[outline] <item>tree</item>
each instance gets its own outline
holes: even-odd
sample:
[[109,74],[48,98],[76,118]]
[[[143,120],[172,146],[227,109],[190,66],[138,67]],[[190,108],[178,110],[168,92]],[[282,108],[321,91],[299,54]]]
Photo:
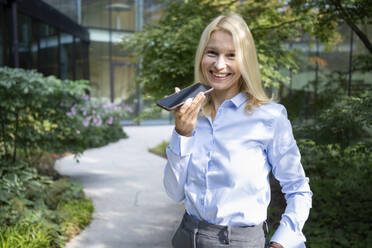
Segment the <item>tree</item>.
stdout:
[[[333,22],[338,24],[345,23],[352,28],[352,29],[362,42],[371,55],[372,53],[372,45],[366,33],[362,31],[358,24],[366,25],[367,24],[372,24],[372,5],[370,0],[296,0],[292,0],[288,3],[296,12],[300,13],[305,11],[306,12],[311,13],[316,16],[314,24],[315,30],[322,29],[327,26],[331,26]],[[327,40],[328,36],[324,36],[322,40]]]
[[[194,55],[203,29],[211,20],[222,13],[235,12],[243,16],[251,30],[255,40],[263,83],[266,87],[277,86],[281,82],[289,80],[287,76],[280,73],[279,68],[290,68],[294,71],[297,67],[293,55],[294,53],[286,48],[285,41],[292,40],[303,36],[304,32],[312,28],[315,16],[310,10],[303,10],[307,13],[293,11],[286,1],[276,0],[244,1],[244,2],[228,0],[191,0],[187,1],[165,1],[167,6],[160,21],[156,24],[146,26],[143,32],[136,33],[124,40],[121,47],[132,52],[135,58],[141,58],[141,66],[137,80],[143,84],[144,93],[158,99],[173,92],[175,87],[184,87],[192,83],[193,79]],[[317,33],[330,36],[335,36],[334,29],[320,27]]]

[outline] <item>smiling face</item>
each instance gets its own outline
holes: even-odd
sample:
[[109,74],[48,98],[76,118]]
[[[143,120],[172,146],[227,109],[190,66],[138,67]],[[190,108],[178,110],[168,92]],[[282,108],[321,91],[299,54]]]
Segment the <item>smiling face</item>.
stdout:
[[225,99],[231,98],[239,92],[239,79],[241,75],[235,53],[236,53],[232,35],[226,31],[214,31],[211,35],[204,52],[201,62],[201,67],[204,78],[206,79],[210,86],[214,88],[214,94],[225,95]]

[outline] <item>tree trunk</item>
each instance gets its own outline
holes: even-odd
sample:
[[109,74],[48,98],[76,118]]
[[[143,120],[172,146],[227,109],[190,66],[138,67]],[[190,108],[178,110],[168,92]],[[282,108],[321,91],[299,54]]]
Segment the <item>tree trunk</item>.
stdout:
[[343,7],[340,0],[332,0],[333,3],[335,7],[339,12],[339,17],[343,19],[352,29],[362,42],[370,53],[371,55],[372,53],[372,45],[368,38],[366,34],[362,32],[359,28],[352,20],[352,19],[347,12]]
[[17,137],[18,133],[19,121],[19,116],[17,112],[16,114],[16,127],[14,135],[14,142],[13,157],[13,163],[17,162],[16,161],[17,153],[17,141],[18,143]]

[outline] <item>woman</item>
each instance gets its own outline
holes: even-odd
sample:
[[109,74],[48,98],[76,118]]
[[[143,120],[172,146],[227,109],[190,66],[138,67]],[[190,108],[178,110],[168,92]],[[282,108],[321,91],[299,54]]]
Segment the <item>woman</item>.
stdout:
[[261,248],[265,246],[264,227],[270,198],[269,171],[279,180],[288,205],[278,228],[270,241],[269,247],[304,247],[305,238],[302,233],[302,228],[309,214],[312,193],[300,161],[300,154],[292,133],[292,129],[283,106],[272,102],[265,94],[261,85],[255,45],[247,25],[240,16],[234,14],[227,16],[219,16],[206,27],[201,37],[195,60],[195,81],[209,85],[215,89],[206,96],[202,93],[191,99],[175,111],[175,128],[167,151],[168,161],[164,173],[164,184],[167,194],[176,201],[184,201],[186,212],[181,223],[172,240],[173,247],[179,248],[188,247],[250,247]]

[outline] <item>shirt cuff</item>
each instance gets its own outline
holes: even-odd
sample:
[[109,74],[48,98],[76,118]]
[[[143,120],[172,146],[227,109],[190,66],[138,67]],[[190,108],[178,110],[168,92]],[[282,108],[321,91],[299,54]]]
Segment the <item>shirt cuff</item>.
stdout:
[[194,141],[195,129],[192,133],[192,136],[189,137],[183,136],[177,133],[177,132],[174,128],[172,135],[169,147],[175,153],[180,156],[185,156],[190,154],[191,153]]
[[306,240],[303,234],[298,232],[294,232],[287,224],[283,223],[282,222],[272,237],[270,241],[271,242],[276,242],[280,244],[285,248],[304,248],[306,247],[304,243]]

